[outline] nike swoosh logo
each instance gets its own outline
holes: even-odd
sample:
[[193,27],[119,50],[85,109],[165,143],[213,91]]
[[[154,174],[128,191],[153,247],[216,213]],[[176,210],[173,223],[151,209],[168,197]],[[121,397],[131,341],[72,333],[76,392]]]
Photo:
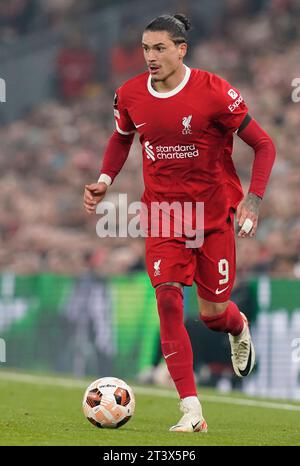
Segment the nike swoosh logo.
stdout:
[[248,357],[248,359],[246,368],[244,370],[240,370],[239,368],[239,371],[242,377],[243,377],[247,376],[250,370],[252,361],[252,349],[250,345],[249,359]]
[[192,422],[192,426],[193,430],[196,428],[201,421],[200,419],[194,426]]
[[169,354],[163,357],[165,357],[165,359],[166,359],[173,355],[178,353],[179,352],[174,352]]
[[221,290],[218,289],[218,287],[215,291],[215,294],[219,295],[220,294],[224,292],[224,291],[228,289],[229,285],[227,287]]
[[135,124],[136,129],[137,128],[138,128],[148,123],[143,123],[141,124],[137,124],[139,125]]

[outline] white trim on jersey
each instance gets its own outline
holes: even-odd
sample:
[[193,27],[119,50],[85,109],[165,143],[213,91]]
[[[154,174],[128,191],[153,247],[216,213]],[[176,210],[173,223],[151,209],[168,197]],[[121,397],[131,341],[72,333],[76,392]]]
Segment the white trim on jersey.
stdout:
[[172,90],[168,92],[158,92],[154,90],[151,84],[151,75],[149,75],[147,84],[148,90],[152,96],[160,98],[167,98],[175,95],[182,90],[187,83],[190,77],[191,71],[191,69],[185,65],[184,65],[186,72],[184,77],[180,84],[175,88]]
[[117,131],[121,134],[124,135],[128,135],[136,132],[135,131],[135,130],[128,132],[126,132],[121,129],[120,128],[118,124],[117,120],[115,120],[116,126]]

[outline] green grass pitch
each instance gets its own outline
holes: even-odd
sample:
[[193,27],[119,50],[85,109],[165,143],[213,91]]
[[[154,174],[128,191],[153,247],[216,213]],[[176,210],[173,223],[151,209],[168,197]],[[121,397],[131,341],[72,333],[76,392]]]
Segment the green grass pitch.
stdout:
[[263,404],[261,399],[245,397],[241,394],[229,395],[225,397],[212,390],[198,390],[203,399],[202,403],[209,430],[208,434],[192,433],[168,433],[168,428],[179,420],[180,414],[175,391],[151,388],[145,389],[141,387],[136,388],[136,412],[132,419],[120,429],[112,430],[95,428],[83,416],[81,405],[84,388],[93,380],[81,381],[73,379],[61,379],[56,376],[35,376],[0,370],[0,445],[54,445],[133,446],[190,446],[219,445],[300,445],[300,403],[289,403],[284,410],[285,402],[270,400]]

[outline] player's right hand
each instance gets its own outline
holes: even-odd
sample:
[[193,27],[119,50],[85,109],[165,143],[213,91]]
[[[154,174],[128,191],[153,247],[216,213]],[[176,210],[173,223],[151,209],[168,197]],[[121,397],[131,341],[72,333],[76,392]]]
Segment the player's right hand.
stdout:
[[104,197],[108,187],[106,183],[102,182],[97,182],[99,183],[88,184],[90,185],[85,185],[84,196],[84,206],[86,211],[90,214],[94,212],[95,212],[97,204],[102,201]]

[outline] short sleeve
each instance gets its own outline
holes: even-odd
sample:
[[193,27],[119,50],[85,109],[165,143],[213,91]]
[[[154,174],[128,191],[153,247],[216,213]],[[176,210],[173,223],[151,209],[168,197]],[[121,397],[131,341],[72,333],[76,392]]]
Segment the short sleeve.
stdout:
[[248,108],[239,90],[236,89],[225,80],[214,75],[214,82],[213,89],[215,100],[215,107],[214,119],[217,123],[219,125],[229,132],[233,133],[239,129],[248,112]]
[[114,116],[117,130],[120,134],[125,135],[131,134],[135,132],[135,127],[122,101],[121,92],[120,88],[115,92],[113,108],[114,106]]

